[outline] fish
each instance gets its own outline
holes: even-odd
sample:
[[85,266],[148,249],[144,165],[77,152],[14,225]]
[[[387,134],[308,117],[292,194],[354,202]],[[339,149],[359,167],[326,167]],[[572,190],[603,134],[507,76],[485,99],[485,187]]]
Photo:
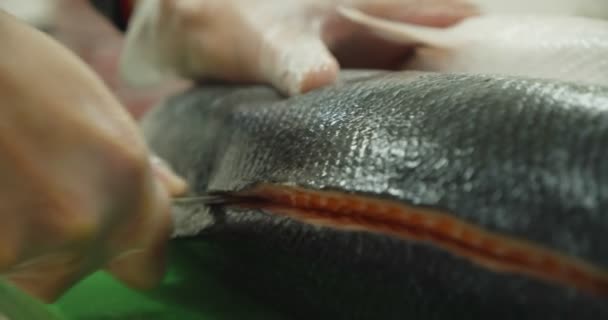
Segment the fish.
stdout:
[[608,317],[608,201],[608,88],[560,81],[509,76],[404,71],[344,70],[335,84],[287,98],[271,86],[206,83],[177,95],[150,111],[142,120],[141,129],[152,151],[188,182],[190,189],[184,201],[174,202],[174,241],[186,241],[192,257],[210,267],[209,272],[227,287],[249,295],[261,304],[277,309],[291,319],[600,319]]
[[608,21],[588,18],[545,15],[483,15],[470,17],[451,27],[443,28],[426,27],[378,18],[355,9],[344,7],[338,8],[343,16],[356,23],[366,26],[370,31],[384,39],[405,45],[415,45],[417,48],[414,56],[404,62],[403,68],[411,70],[446,72],[486,73],[521,76],[537,77],[591,84],[608,85]]

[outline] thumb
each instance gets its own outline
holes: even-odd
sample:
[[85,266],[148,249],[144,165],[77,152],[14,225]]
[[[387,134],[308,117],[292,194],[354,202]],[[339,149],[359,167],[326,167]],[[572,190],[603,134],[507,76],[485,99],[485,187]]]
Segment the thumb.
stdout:
[[291,30],[277,28],[266,30],[265,38],[260,51],[259,71],[264,79],[284,93],[290,95],[300,94],[332,83],[336,80],[339,70],[339,65],[322,40],[318,32],[310,31],[295,33]]

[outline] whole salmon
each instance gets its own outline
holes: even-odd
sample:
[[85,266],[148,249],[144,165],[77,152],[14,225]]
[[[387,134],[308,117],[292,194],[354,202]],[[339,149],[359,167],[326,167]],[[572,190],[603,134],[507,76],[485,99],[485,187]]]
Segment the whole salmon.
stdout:
[[207,206],[201,201],[176,202],[176,236],[194,238],[204,248],[198,257],[213,267],[221,281],[285,313],[289,319],[608,319],[608,123],[608,88],[552,81],[498,76],[397,72],[393,73],[352,71],[334,85],[286,99],[270,87],[206,85],[177,96],[147,115],[142,126],[152,149],[190,182],[192,195],[213,192],[232,199],[225,204]]

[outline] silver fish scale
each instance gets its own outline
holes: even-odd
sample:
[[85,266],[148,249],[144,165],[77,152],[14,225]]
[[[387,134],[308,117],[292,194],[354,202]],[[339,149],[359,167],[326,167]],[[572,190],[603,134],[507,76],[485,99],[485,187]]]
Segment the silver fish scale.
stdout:
[[[190,180],[198,193],[210,190],[238,190],[259,181],[357,193],[442,209],[459,218],[498,233],[528,240],[593,262],[608,269],[608,190],[608,166],[604,160],[608,155],[608,90],[604,88],[530,79],[450,74],[401,73],[355,74],[334,86],[287,99],[264,87],[200,88],[179,98],[149,116],[144,123],[144,130],[153,149]],[[382,239],[368,234],[346,234],[293,223],[286,229],[270,229],[228,209],[225,219],[232,222],[236,233],[244,232],[259,240],[277,244],[278,252],[311,257],[311,268],[325,264],[331,269],[349,252],[357,252],[357,266],[364,269],[365,261],[384,270],[386,277],[400,275],[397,270],[417,276],[397,283],[412,290],[408,297],[421,305],[414,313],[438,319],[451,308],[426,308],[431,301],[475,303],[483,315],[482,306],[501,309],[494,303],[511,297],[513,305],[505,304],[504,317],[511,318],[535,312],[517,309],[528,302],[542,307],[537,316],[551,315],[554,319],[595,318],[594,314],[608,315],[608,303],[588,301],[573,292],[538,287],[524,278],[497,274],[471,266],[467,262],[421,244]],[[298,235],[295,242],[284,243],[274,238],[287,232]],[[380,275],[368,285],[379,283],[398,291],[388,279]],[[444,296],[427,292],[425,285],[447,288]],[[195,140],[199,147],[186,155],[182,150]],[[580,313],[568,305],[550,301],[571,301],[573,306],[586,306]],[[318,253],[324,245],[331,249],[320,258]],[[336,239],[329,244],[322,243],[320,239]],[[270,215],[256,221],[273,220]]]
[[[548,210],[554,204],[569,208],[564,214],[589,215],[588,219],[580,218],[574,220],[587,230],[598,222],[599,194],[591,192],[593,179],[577,179],[581,177],[588,178],[596,168],[573,167],[571,162],[586,158],[570,156],[564,152],[568,139],[573,147],[583,138],[563,129],[598,118],[608,119],[608,114],[594,112],[590,115],[583,111],[595,102],[590,100],[579,106],[573,103],[564,106],[553,98],[552,91],[533,81],[489,81],[484,78],[453,76],[451,81],[435,76],[420,77],[411,88],[400,82],[392,83],[387,78],[353,85],[338,99],[328,88],[327,94],[307,95],[268,105],[242,104],[234,110],[223,135],[228,135],[221,165],[215,171],[210,183],[211,189],[230,190],[243,187],[254,181],[288,182],[315,188],[345,189],[349,191],[388,196],[414,203],[445,208],[464,219],[494,230],[538,241],[576,255],[602,257],[603,263],[608,266],[608,249],[602,243],[591,244],[577,228],[564,226],[565,218]],[[470,168],[476,172],[475,177],[463,177],[464,171],[455,168]],[[467,192],[472,200],[467,203],[457,203],[463,192]],[[570,167],[578,171],[570,178],[556,173],[568,171]],[[585,95],[585,90],[573,88],[571,94]],[[403,156],[399,159],[395,157],[395,147],[400,147]],[[566,115],[561,111],[578,107],[582,112],[570,112]],[[462,149],[474,150],[465,156],[457,154]],[[509,204],[498,207],[490,203],[497,201]],[[501,96],[491,95],[500,86]],[[465,80],[470,89],[463,94]],[[605,130],[598,138],[607,138]],[[608,224],[605,217],[599,220]],[[320,127],[324,130],[310,130]]]

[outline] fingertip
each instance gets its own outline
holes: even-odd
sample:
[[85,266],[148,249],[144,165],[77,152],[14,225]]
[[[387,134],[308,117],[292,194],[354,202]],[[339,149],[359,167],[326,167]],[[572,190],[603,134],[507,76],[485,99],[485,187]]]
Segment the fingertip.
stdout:
[[332,83],[336,80],[339,67],[337,60],[328,49],[319,32],[315,27],[309,30],[297,31],[286,29],[268,30],[266,36],[262,41],[257,66],[258,78],[262,79],[276,88],[284,94],[291,96],[303,93]]
[[166,162],[157,156],[151,156],[151,163],[155,174],[167,191],[170,197],[178,196],[184,194],[187,190],[188,186],[185,180],[177,175],[170,167]]
[[[285,93],[290,96],[301,94],[332,84],[336,81],[339,70],[339,65],[335,58],[324,48],[309,53],[303,52],[294,54],[290,63],[286,63],[278,66],[277,69],[282,69],[281,76],[273,80],[274,85]],[[307,58],[307,55],[313,55],[313,59]]]
[[339,68],[338,63],[330,63],[332,64],[325,65],[318,69],[312,70],[307,73],[297,88],[294,92],[297,94],[301,93],[305,93],[319,88],[333,84],[336,80],[338,76]]

